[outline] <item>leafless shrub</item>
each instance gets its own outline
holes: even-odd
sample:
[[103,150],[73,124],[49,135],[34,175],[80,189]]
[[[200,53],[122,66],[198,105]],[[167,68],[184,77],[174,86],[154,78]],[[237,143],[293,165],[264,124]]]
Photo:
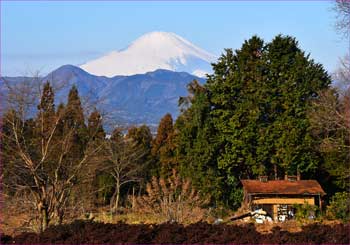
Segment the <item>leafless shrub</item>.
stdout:
[[159,217],[160,220],[173,222],[186,223],[198,222],[204,218],[207,212],[202,207],[209,203],[209,198],[203,199],[195,189],[193,188],[189,179],[181,179],[177,174],[175,170],[173,170],[173,175],[166,180],[163,178],[159,178],[153,177],[151,183],[148,183],[146,189],[147,194],[136,198],[136,210],[139,212],[151,214]]

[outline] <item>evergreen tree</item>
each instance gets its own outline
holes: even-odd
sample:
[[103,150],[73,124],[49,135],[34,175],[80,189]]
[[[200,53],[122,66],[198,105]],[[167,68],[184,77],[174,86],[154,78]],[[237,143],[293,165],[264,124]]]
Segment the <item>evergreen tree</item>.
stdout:
[[142,127],[133,127],[129,128],[126,137],[127,141],[128,139],[133,141],[135,145],[135,147],[142,148],[145,153],[144,157],[140,160],[140,164],[147,164],[150,162],[151,158],[152,139],[152,135],[150,130],[148,126],[144,125],[140,126]]
[[311,135],[309,128],[310,124],[306,113],[310,105],[310,100],[316,97],[318,92],[322,89],[327,88],[331,82],[330,78],[321,65],[316,63],[312,60],[302,51],[298,47],[298,43],[294,38],[288,37],[277,36],[267,47],[266,57],[265,57],[269,72],[268,89],[265,105],[268,105],[266,112],[270,122],[264,127],[264,131],[262,138],[269,137],[270,139],[267,144],[263,144],[262,151],[269,152],[270,156],[268,159],[273,163],[277,164],[283,171],[293,175],[299,170],[305,177],[310,176],[314,173],[317,168],[319,160],[313,149],[316,143]]
[[153,143],[151,152],[154,158],[155,157],[159,163],[159,167],[156,173],[163,177],[167,177],[172,174],[172,169],[176,167],[175,148],[174,135],[175,134],[173,126],[173,121],[172,117],[168,112],[161,120],[158,127],[157,134],[156,138],[155,138]]
[[155,158],[154,160],[151,153],[152,145],[152,135],[150,130],[148,126],[144,125],[140,126],[142,127],[132,127],[128,129],[128,134],[127,132],[126,138],[132,140],[135,144],[134,148],[135,147],[143,150],[144,154],[139,160],[138,164],[143,166],[143,171],[140,171],[140,182],[141,188],[145,187],[146,183],[147,183],[152,180],[151,179],[154,172],[154,168],[153,164],[155,163]]
[[81,130],[86,128],[84,120],[84,115],[82,106],[78,91],[75,85],[74,84],[69,92],[68,99],[68,101],[66,107],[66,112],[65,119],[67,127],[76,128],[77,130]]
[[[213,176],[218,176],[219,184],[213,186],[222,190],[216,190],[216,199],[233,207],[239,206],[242,193],[239,187],[240,179],[253,178],[263,174],[278,178],[284,173],[295,174],[299,170],[306,177],[312,176],[318,166],[318,157],[313,148],[316,143],[309,131],[309,123],[306,114],[310,99],[314,98],[319,90],[327,87],[330,83],[330,78],[321,65],[317,64],[301,51],[295,39],[290,37],[278,36],[270,43],[266,44],[258,37],[254,36],[243,44],[241,49],[234,51],[228,49],[213,66],[214,74],[210,75],[205,86],[206,93],[199,93],[192,98],[191,106],[180,116],[177,124],[182,138],[179,145],[183,148],[178,148],[179,159],[186,159],[196,166],[200,166],[201,161],[206,168],[196,169],[192,177],[205,176],[206,169],[212,169]],[[193,154],[194,149],[198,149],[201,154]]]
[[211,105],[209,101],[209,92],[195,80],[188,85],[189,96],[180,98],[179,102],[182,112],[176,121],[175,125],[176,137],[175,141],[177,146],[176,151],[177,158],[179,162],[179,172],[182,177],[191,179],[192,183],[201,194],[206,197],[210,196],[213,203],[220,204],[226,186],[221,186],[222,180],[220,171],[217,167],[217,163],[216,159],[219,153],[219,146],[214,138],[216,131],[210,116],[210,111]]
[[95,108],[93,112],[90,115],[88,119],[88,126],[87,130],[88,132],[89,138],[93,140],[102,140],[104,139],[106,135],[104,130],[103,127],[102,117],[100,113],[98,112],[96,108]]
[[240,172],[241,177],[250,178],[262,174],[272,174],[271,163],[275,164],[284,172],[294,173],[298,170],[305,173],[312,173],[317,167],[317,158],[312,152],[313,141],[308,131],[308,121],[306,117],[307,101],[317,94],[318,89],[327,87],[330,82],[330,78],[320,65],[313,62],[299,49],[296,40],[290,37],[277,36],[270,44],[264,45],[261,39],[254,37],[245,43],[235,56],[230,53],[214,67],[214,75],[208,79],[208,87],[212,94],[212,100],[214,108],[212,112],[216,126],[222,134],[220,140],[225,144],[225,151],[219,159],[219,167],[227,168],[230,173],[236,164],[239,168],[234,170]]
[[150,130],[148,126],[144,125],[140,126],[142,127],[133,127],[129,128],[126,137],[134,140],[137,144],[137,145],[141,145],[145,147],[146,149],[150,151],[152,142],[152,135]]
[[39,105],[37,106],[38,110],[37,125],[38,123],[37,128],[42,136],[42,140],[48,140],[49,134],[49,133],[55,125],[56,124],[52,123],[55,119],[55,112],[54,97],[54,93],[52,88],[49,82],[48,81],[44,84]]
[[44,85],[43,87],[43,91],[41,97],[40,103],[38,106],[39,111],[43,111],[46,113],[54,114],[55,110],[54,99],[54,92],[48,80]]
[[115,128],[112,133],[110,140],[116,143],[120,143],[124,141],[124,136],[121,128]]
[[235,55],[231,50],[226,50],[226,54],[221,57],[218,63],[213,66],[215,72],[207,81],[208,89],[211,93],[211,101],[214,108],[211,112],[215,126],[219,133],[217,139],[219,143],[224,149],[218,160],[218,167],[224,169],[233,185],[239,184],[239,178],[250,178],[263,172],[263,167],[257,160],[257,135],[259,128],[259,120],[262,116],[261,104],[262,94],[264,90],[263,81],[264,72],[266,71],[262,60],[263,42],[260,38],[255,36],[244,43],[241,49],[237,50]]
[[71,142],[72,146],[72,149],[68,157],[66,158],[73,162],[81,157],[84,153],[86,147],[86,143],[88,139],[88,135],[87,128],[85,124],[83,109],[81,103],[80,97],[79,96],[78,91],[75,85],[73,85],[69,93],[68,98],[67,104],[65,108],[65,112],[63,118],[64,126],[64,130],[69,131],[74,130]]
[[56,118],[59,118],[57,127],[57,131],[58,137],[62,136],[64,132],[65,123],[64,119],[65,111],[65,105],[62,103],[60,103],[57,108],[55,114]]

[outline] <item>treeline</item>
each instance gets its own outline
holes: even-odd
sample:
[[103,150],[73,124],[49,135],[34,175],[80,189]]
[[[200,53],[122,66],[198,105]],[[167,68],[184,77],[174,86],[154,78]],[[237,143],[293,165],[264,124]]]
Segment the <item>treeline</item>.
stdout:
[[[236,209],[240,206],[242,197],[241,179],[254,179],[263,174],[272,179],[281,179],[285,174],[296,175],[298,171],[304,179],[317,179],[328,194],[328,200],[336,193],[332,201],[343,202],[348,209],[350,166],[350,108],[349,91],[342,95],[331,87],[331,78],[320,64],[315,62],[299,48],[295,38],[279,35],[267,44],[256,35],[245,42],[239,50],[226,49],[213,67],[214,73],[208,76],[206,84],[202,85],[193,80],[188,86],[188,96],[179,99],[180,115],[174,123],[170,114],[165,115],[159,123],[157,135],[153,138],[147,126],[129,128],[124,136],[125,129],[117,128],[108,136],[104,130],[102,116],[96,109],[86,117],[77,90],[74,86],[69,93],[67,104],[61,104],[56,107],[54,103],[54,91],[49,82],[43,84],[36,115],[29,118],[25,112],[28,105],[28,97],[14,93],[8,97],[10,108],[3,117],[2,144],[3,160],[3,191],[10,196],[25,192],[39,216],[42,231],[52,221],[62,222],[68,210],[80,207],[88,208],[109,204],[117,211],[121,205],[125,206],[130,195],[137,196],[147,192],[146,184],[154,178],[171,178],[175,169],[182,178],[191,180],[193,186],[207,202],[210,207],[225,207]],[[345,210],[345,216],[349,217],[349,209]],[[347,76],[344,81],[350,82]]]
[[[54,90],[49,81],[38,87],[43,91],[36,91],[36,87],[21,84],[15,88],[9,89],[8,104],[9,110],[3,115],[2,122],[2,187],[3,194],[9,199],[18,197],[29,206],[35,210],[34,219],[38,220],[39,230],[45,230],[49,224],[56,223],[61,224],[68,214],[83,214],[97,206],[110,204],[113,211],[118,211],[118,205],[122,202],[121,197],[125,198],[126,192],[132,189],[139,192],[151,178],[154,167],[151,153],[152,137],[150,130],[147,126],[135,127],[130,127],[124,136],[125,128],[115,128],[111,135],[107,135],[103,127],[103,121],[100,112],[95,108],[86,117],[76,86],[72,87],[69,93],[67,103],[55,106]],[[40,103],[36,108],[36,116],[28,117],[31,113],[38,94]]]

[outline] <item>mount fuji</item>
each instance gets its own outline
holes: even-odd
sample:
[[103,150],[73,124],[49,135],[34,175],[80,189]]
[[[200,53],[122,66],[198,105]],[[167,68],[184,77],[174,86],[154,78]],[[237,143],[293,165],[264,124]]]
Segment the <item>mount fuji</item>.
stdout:
[[181,37],[173,33],[163,32],[150,32],[140,37],[129,45],[127,48],[119,51],[113,51],[104,56],[87,62],[79,67],[93,75],[111,77],[119,75],[129,75],[142,74],[160,69],[162,69],[179,72],[186,72],[202,78],[208,73],[212,73],[211,64],[217,59],[214,55],[198,47]]

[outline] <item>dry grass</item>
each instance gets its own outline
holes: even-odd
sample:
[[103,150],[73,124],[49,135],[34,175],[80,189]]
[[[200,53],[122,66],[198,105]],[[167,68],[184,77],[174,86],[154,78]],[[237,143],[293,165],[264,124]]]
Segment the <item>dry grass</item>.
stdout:
[[[7,234],[12,236],[17,235],[23,232],[36,232],[35,225],[35,221],[31,216],[30,208],[26,207],[24,203],[16,199],[10,201],[8,200],[2,204],[0,228],[0,232],[3,234]],[[97,208],[91,212],[90,216],[83,215],[65,220],[65,223],[71,223],[75,218],[84,219],[89,219],[93,218],[96,221],[106,223],[114,223],[123,222],[129,224],[158,224],[170,221],[165,217],[157,214],[136,212],[131,209],[125,209],[122,214],[110,213],[110,206]],[[292,220],[282,223],[275,223],[255,224],[257,231],[261,233],[270,233],[274,227],[278,226],[283,230],[290,232],[300,232],[302,226],[307,224]],[[211,224],[215,222],[217,215],[214,215],[215,212],[202,209],[197,210],[195,209],[191,209],[194,219],[183,220],[185,225],[199,221],[203,221]],[[341,223],[340,221],[321,220],[323,221],[317,221],[326,225],[335,225]],[[244,226],[248,223],[241,220],[228,223],[235,225],[240,225]],[[229,217],[234,214],[230,213],[226,215]],[[207,215],[202,215],[204,210]],[[308,223],[314,222],[316,221],[308,221]],[[225,216],[221,218],[225,220]]]
[[0,232],[3,234],[16,235],[22,232],[26,232],[31,231],[31,232],[36,231],[34,221],[32,215],[29,215],[33,212],[29,208],[25,208],[22,201],[16,198],[10,201],[6,199],[2,204],[1,209],[1,213]]
[[142,214],[134,212],[133,213],[130,209],[128,212],[121,214],[117,214],[113,213],[108,210],[110,208],[104,207],[106,208],[100,208],[98,212],[93,214],[94,220],[95,221],[106,223],[114,223],[123,222],[129,224],[146,224],[163,223],[164,221],[159,219],[159,217],[154,215],[148,214]]
[[[134,212],[129,210],[122,214],[112,214],[109,211],[109,207],[105,207],[94,210],[96,211],[92,215],[95,221],[106,223],[114,223],[123,222],[129,224],[158,224],[166,222],[167,220],[156,215]],[[28,220],[30,219],[28,212],[22,209],[19,210],[13,207],[4,206],[1,215],[0,232],[3,234],[7,234],[12,236],[20,234],[22,232],[33,232],[35,230]],[[292,233],[302,231],[302,226],[306,224],[291,220],[283,223],[275,223],[255,224],[256,230],[261,234],[271,233],[274,227],[279,227],[283,230]],[[335,225],[341,223],[338,221],[334,221],[324,220],[320,223],[327,225]],[[233,225],[240,225],[244,226],[250,223],[239,220],[229,223]],[[215,217],[209,216],[202,220],[211,224],[215,222]],[[74,221],[72,220],[66,220],[65,224]],[[184,222],[185,225],[192,222]],[[81,219],[87,218],[82,216]]]

